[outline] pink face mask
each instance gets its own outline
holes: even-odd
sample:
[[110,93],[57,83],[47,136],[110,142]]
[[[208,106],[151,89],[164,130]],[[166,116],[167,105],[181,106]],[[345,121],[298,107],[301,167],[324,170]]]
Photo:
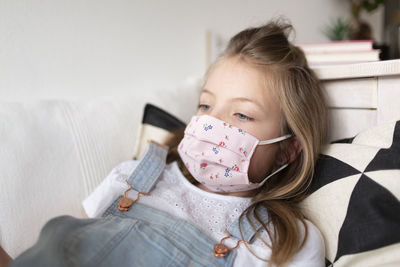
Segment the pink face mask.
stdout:
[[265,182],[269,178],[280,171],[288,165],[284,165],[265,178],[259,183],[250,183],[248,176],[248,171],[250,160],[254,152],[257,145],[262,145],[276,143],[291,137],[291,135],[286,135],[273,139],[261,141],[243,130],[209,115],[203,115],[199,116],[193,116],[186,128],[184,137],[178,146],[178,152],[185,165],[194,178],[211,190],[217,192],[236,192],[245,191],[261,187]]

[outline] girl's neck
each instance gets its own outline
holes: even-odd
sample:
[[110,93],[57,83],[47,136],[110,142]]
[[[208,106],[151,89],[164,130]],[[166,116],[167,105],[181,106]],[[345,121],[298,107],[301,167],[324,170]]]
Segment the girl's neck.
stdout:
[[247,197],[254,197],[256,194],[258,190],[257,189],[249,190],[251,191],[235,192],[215,192],[210,190],[205,186],[203,184],[199,183],[200,184],[195,185],[199,188],[205,191],[218,194],[230,196]]

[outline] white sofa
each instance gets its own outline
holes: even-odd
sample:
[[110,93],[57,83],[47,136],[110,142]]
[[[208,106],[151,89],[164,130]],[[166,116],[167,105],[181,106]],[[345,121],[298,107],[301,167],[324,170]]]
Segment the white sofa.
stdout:
[[[134,95],[97,98],[90,101],[51,100],[24,102],[2,102],[0,106],[0,245],[14,258],[37,240],[41,227],[51,218],[60,215],[67,214],[81,218],[84,213],[80,203],[100,182],[117,163],[133,158],[135,145],[145,103],[152,103],[187,122],[197,109],[200,80],[172,90],[144,91],[139,98]],[[336,253],[338,240],[337,233],[341,228],[346,212],[346,206],[336,198],[349,198],[354,186],[345,186],[348,192],[344,194],[340,182],[330,184],[321,190],[317,191],[316,198],[310,198],[303,206],[309,212],[308,216],[322,231],[326,245],[328,257],[333,260]],[[396,242],[384,249],[379,248],[349,256],[343,255],[336,266],[348,266],[351,260],[353,266],[368,266],[364,263],[390,262],[386,266],[398,266],[399,259],[400,243]],[[348,137],[357,132],[358,127],[353,127],[354,121],[342,116],[336,116],[339,120],[333,121],[334,127],[340,127],[342,136],[332,135],[337,138]],[[327,80],[328,96],[335,96],[335,89],[353,81],[340,79],[336,81]],[[398,200],[400,195],[398,180],[399,171],[395,171],[396,175],[389,179],[390,188]],[[392,99],[380,98],[380,103],[374,112],[385,114],[388,109],[386,103],[393,103]],[[400,119],[400,109],[398,105],[389,110],[395,119]],[[398,87],[385,85],[380,91],[384,92],[393,87],[398,95]],[[335,202],[339,208],[340,212],[332,212]],[[361,154],[356,151],[353,155],[357,160]],[[382,83],[394,80],[384,77]],[[325,217],[327,210],[331,218]],[[350,110],[358,113],[359,108]],[[329,202],[326,206],[321,199]],[[354,101],[358,101],[358,97],[353,97]],[[332,111],[339,111],[336,106]],[[368,122],[374,125],[377,121]],[[358,149],[356,144],[351,147]],[[353,93],[350,87],[348,93]],[[398,74],[394,79],[398,81]],[[386,120],[387,116],[380,116]],[[347,181],[354,181],[351,177]]]
[[173,90],[142,92],[140,97],[135,95],[108,97],[99,97],[89,101],[53,100],[41,100],[26,102],[2,102],[0,106],[0,138],[1,142],[0,159],[0,245],[14,258],[37,240],[41,227],[51,218],[65,213],[79,218],[83,216],[82,200],[95,188],[115,165],[124,160],[132,159],[137,135],[145,103],[150,102],[168,111],[187,122],[196,109],[198,98],[198,81],[185,84]]

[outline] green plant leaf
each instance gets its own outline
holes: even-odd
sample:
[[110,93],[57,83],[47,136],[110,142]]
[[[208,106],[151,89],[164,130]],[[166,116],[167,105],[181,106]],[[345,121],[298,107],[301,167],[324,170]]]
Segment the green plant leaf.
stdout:
[[329,40],[333,41],[344,40],[348,40],[350,35],[351,30],[350,23],[346,20],[345,20],[340,17],[339,17],[332,21],[330,25],[328,25],[324,31],[324,33],[328,38]]
[[382,4],[384,4],[385,0],[363,0],[362,3],[363,8],[369,13],[370,13],[380,6]]

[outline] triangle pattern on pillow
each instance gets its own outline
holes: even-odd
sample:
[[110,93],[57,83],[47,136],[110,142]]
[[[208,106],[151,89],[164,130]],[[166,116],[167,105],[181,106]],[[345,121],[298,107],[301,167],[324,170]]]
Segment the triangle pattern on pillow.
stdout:
[[343,255],[354,254],[379,248],[399,242],[400,242],[400,233],[399,229],[400,215],[400,202],[391,192],[365,175],[362,175],[353,190],[350,200],[347,214],[339,233],[338,246],[335,262]]
[[[316,191],[322,187],[337,180],[353,175],[361,173],[361,172],[350,165],[338,159],[328,155],[321,154],[316,164],[315,177],[319,177],[314,180],[310,188],[310,194]],[[322,177],[324,179],[318,179]]]
[[[346,262],[351,262],[355,264],[359,261],[356,255],[362,255],[366,253],[375,251],[375,262],[385,261],[385,255],[378,252],[384,249],[400,243],[400,163],[400,121],[391,123],[393,129],[387,125],[383,125],[362,133],[365,140],[374,140],[374,138],[385,138],[385,140],[392,140],[392,144],[386,144],[385,147],[368,146],[368,144],[334,144],[325,151],[327,155],[321,155],[317,161],[315,172],[315,177],[309,190],[311,194],[323,187],[325,188],[324,194],[329,194],[332,199],[341,195],[343,191],[334,186],[335,181],[352,177],[359,172],[361,176],[355,185],[349,188],[351,193],[349,201],[343,209],[347,209],[343,220],[329,221],[324,221],[323,208],[318,206],[314,209],[321,214],[310,214],[309,217],[320,218],[315,221],[321,225],[341,222],[337,227],[330,227],[329,229],[336,228],[337,233],[330,233],[330,235],[337,235],[337,239],[332,241],[326,240],[329,244],[330,250],[330,255],[327,259],[326,265],[341,266],[340,259],[346,258]],[[400,256],[392,256],[396,259],[400,261]],[[337,205],[332,201],[329,205]],[[332,250],[336,247],[336,251]]]
[[377,154],[366,168],[364,172],[380,170],[395,169],[400,169],[400,120],[396,124],[393,136],[393,141],[391,147],[387,149],[380,149]]

